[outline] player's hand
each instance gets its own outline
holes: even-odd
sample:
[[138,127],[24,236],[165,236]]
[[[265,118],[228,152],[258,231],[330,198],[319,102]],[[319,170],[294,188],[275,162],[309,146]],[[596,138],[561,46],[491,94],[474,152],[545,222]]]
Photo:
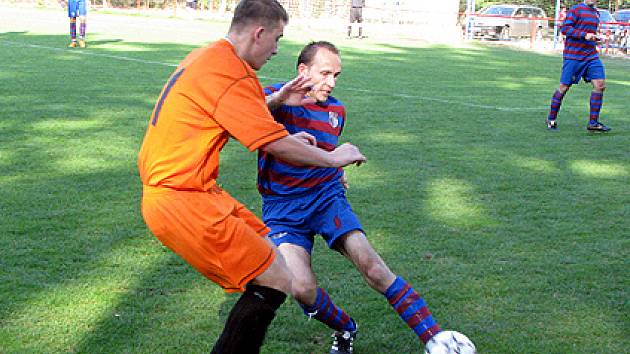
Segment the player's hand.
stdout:
[[343,187],[343,188],[347,190],[348,188],[349,187],[347,178],[346,173],[347,172],[343,171],[340,181]]
[[315,136],[312,135],[304,131],[293,134],[292,135],[292,136],[303,142],[308,145],[316,146],[317,142]]
[[309,76],[300,74],[295,78],[287,83],[276,93],[278,101],[284,105],[293,106],[300,106],[308,104],[313,104],[317,101],[313,98],[307,96],[313,85]]
[[340,167],[346,166],[350,164],[355,164],[358,166],[367,161],[366,157],[363,155],[357,147],[350,143],[344,143],[336,148],[332,153],[335,155],[335,166]]
[[594,33],[587,33],[585,36],[585,40],[589,41],[593,41],[597,42],[601,41],[601,37]]

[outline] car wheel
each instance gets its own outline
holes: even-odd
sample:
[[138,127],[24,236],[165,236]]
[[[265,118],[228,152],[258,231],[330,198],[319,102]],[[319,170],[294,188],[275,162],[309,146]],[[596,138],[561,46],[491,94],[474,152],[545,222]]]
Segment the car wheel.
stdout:
[[511,34],[511,30],[509,26],[504,26],[500,34],[500,39],[503,40],[510,40]]

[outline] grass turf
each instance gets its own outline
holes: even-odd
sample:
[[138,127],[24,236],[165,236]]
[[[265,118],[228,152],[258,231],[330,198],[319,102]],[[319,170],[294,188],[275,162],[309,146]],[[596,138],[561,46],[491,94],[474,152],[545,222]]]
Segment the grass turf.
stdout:
[[[463,332],[475,341],[480,353],[559,353],[628,352],[630,321],[629,291],[630,169],[630,119],[627,106],[630,83],[630,61],[605,58],[608,82],[601,119],[614,129],[606,136],[585,132],[590,87],[583,84],[571,89],[559,115],[560,133],[546,132],[543,121],[559,76],[561,57],[492,46],[437,46],[336,40],[342,49],[343,73],[334,95],[347,104],[348,122],[343,139],[357,144],[370,160],[365,166],[347,168],[351,186],[348,195],[371,240],[391,268],[419,289],[442,327]],[[66,49],[64,13],[29,9],[41,22],[0,24],[0,169],[0,352],[209,352],[236,297],[228,295],[196,273],[149,234],[139,213],[141,187],[134,162],[151,109],[174,65],[198,44],[224,35],[225,23],[206,23],[97,14],[91,17],[87,50]],[[359,353],[419,353],[420,343],[379,294],[368,288],[349,262],[317,242],[313,263],[323,288],[361,324],[355,349]],[[317,321],[308,321],[290,299],[280,310],[269,331],[263,353],[326,353],[331,332]],[[260,199],[255,189],[255,156],[231,141],[222,155],[221,183],[232,194],[259,214]],[[295,58],[306,39],[289,35],[281,44],[280,53],[260,73],[264,84],[292,77]],[[133,30],[167,23],[169,36]],[[60,18],[49,26],[51,13]],[[197,29],[210,32],[196,36]]]

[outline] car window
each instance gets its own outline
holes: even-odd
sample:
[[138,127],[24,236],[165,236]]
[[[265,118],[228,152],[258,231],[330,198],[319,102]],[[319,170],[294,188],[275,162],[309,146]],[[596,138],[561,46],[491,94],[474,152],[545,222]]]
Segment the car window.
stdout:
[[598,10],[600,14],[600,22],[614,22],[614,20],[612,17],[612,16],[609,11],[605,10]]
[[630,11],[623,11],[615,13],[615,17],[616,21],[621,22],[630,22]]
[[489,15],[494,15],[511,16],[514,11],[514,9],[513,8],[505,7],[497,7],[493,6],[488,8],[481,13]]
[[544,17],[543,11],[540,9],[534,9],[533,12],[534,16],[537,17]]

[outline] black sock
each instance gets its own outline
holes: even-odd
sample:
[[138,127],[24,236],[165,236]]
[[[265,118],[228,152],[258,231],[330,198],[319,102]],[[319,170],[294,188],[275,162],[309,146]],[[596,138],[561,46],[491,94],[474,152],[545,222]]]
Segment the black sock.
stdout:
[[286,294],[280,291],[267,287],[255,285],[248,285],[245,291],[231,310],[223,330],[212,351],[212,354],[259,354],[268,327],[271,323],[275,316],[275,312],[286,299]]

